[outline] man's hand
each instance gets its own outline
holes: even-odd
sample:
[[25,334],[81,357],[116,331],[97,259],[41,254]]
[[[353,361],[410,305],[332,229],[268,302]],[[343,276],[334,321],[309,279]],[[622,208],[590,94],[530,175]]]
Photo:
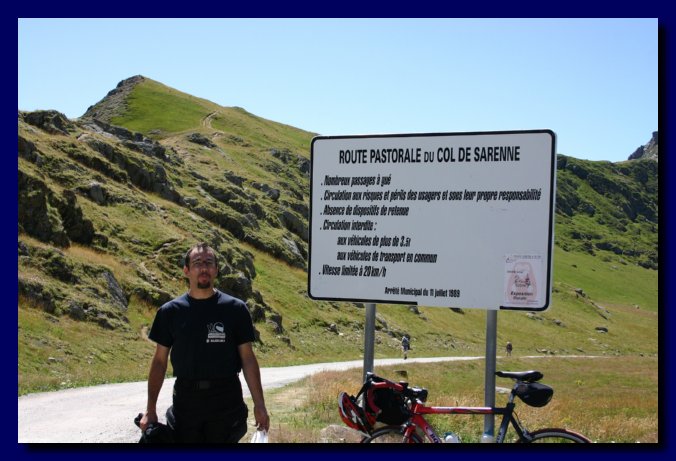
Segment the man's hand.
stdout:
[[258,430],[262,430],[269,431],[270,420],[265,406],[255,405],[254,408],[254,416],[255,420]]
[[140,426],[142,431],[145,432],[146,428],[152,423],[156,423],[158,422],[158,418],[156,412],[146,412],[142,418],[140,422]]

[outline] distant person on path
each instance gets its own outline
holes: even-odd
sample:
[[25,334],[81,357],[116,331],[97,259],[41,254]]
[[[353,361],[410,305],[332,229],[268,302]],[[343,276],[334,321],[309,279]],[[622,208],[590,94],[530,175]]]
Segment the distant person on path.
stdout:
[[203,442],[236,443],[247,433],[248,408],[244,402],[238,373],[242,371],[253,400],[255,421],[259,430],[269,430],[269,417],[265,405],[259,366],[253,350],[254,330],[250,314],[244,302],[215,289],[214,282],[218,274],[218,263],[214,250],[204,243],[198,243],[185,254],[183,272],[189,283],[189,291],[163,305],[158,311],[148,337],[156,343],[156,350],[149,371],[147,409],[140,422],[143,431],[152,423],[158,422],[156,404],[170,358],[176,379],[173,391],[173,404],[172,409],[176,441],[187,443]]
[[404,359],[407,359],[408,352],[410,349],[410,340],[409,336],[405,334],[402,338],[401,343],[402,350]]
[[511,356],[511,355],[513,348],[512,343],[508,341],[506,344],[505,348],[506,350],[507,356]]

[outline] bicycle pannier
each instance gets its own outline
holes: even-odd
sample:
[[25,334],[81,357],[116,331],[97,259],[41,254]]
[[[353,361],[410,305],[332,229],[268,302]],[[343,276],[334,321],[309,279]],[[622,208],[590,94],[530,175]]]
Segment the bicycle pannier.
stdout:
[[404,423],[409,418],[410,413],[405,404],[403,395],[391,388],[386,388],[382,389],[368,389],[366,395],[366,411],[375,415],[376,421],[391,425],[399,425]]
[[529,383],[521,385],[517,388],[516,394],[523,402],[530,406],[537,407],[542,407],[548,404],[553,395],[553,389],[545,384],[539,383]]
[[[138,443],[148,444],[169,443],[175,443],[175,436],[173,428],[170,426],[158,422],[149,424],[145,431],[144,430]],[[134,420],[134,422],[140,429],[140,422],[144,414],[139,413]]]

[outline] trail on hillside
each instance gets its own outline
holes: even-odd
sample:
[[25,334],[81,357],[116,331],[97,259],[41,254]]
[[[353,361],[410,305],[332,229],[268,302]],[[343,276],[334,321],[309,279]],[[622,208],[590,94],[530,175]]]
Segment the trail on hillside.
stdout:
[[[136,443],[140,436],[140,431],[133,423],[133,418],[146,407],[147,381],[113,384],[26,395],[18,398],[18,443]],[[279,388],[321,371],[337,371],[363,367],[363,359],[345,362],[321,363],[284,367],[261,368],[262,383],[265,390]],[[425,363],[447,361],[483,360],[485,357],[444,357],[397,359],[377,359],[374,364],[377,373],[377,367],[407,363]],[[160,421],[165,423],[164,412],[171,404],[172,391],[174,378],[165,379],[157,404]],[[251,396],[244,381],[242,387],[245,398]],[[529,356],[524,358],[540,358],[553,356]],[[581,356],[554,356],[558,357],[583,357]]]
[[212,129],[211,123],[213,118],[218,112],[216,111],[212,112],[206,116],[201,120],[201,125],[206,128]]

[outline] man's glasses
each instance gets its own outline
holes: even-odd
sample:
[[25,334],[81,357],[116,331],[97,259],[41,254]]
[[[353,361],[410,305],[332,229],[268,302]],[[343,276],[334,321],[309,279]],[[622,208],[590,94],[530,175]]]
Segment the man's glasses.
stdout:
[[202,260],[195,260],[190,263],[191,267],[200,268],[211,268],[216,266],[216,265],[215,261],[209,260],[204,261]]

